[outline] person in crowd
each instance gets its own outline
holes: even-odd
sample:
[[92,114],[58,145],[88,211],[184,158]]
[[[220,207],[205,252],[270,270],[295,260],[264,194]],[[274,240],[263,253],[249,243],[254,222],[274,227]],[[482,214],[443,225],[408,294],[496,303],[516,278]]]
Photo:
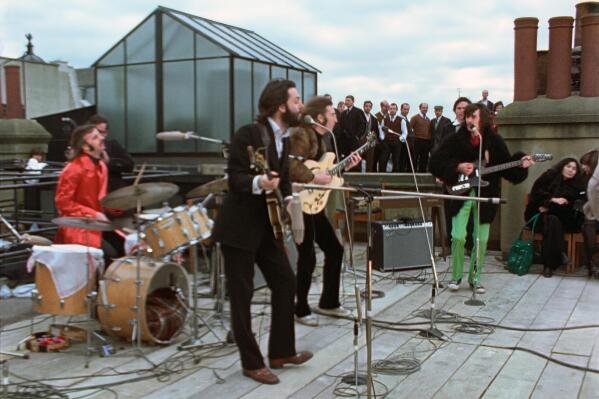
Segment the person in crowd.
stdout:
[[429,155],[432,145],[432,139],[430,127],[430,119],[427,115],[428,107],[428,103],[421,103],[419,106],[419,113],[413,116],[410,120],[410,125],[414,132],[414,150],[413,157],[414,167],[418,173],[425,173],[427,170]]
[[430,126],[432,141],[432,147],[431,152],[435,150],[438,146],[443,138],[443,134],[445,127],[451,125],[451,120],[443,115],[443,106],[437,104],[434,108],[435,119],[434,117],[431,121]]
[[[308,301],[308,297],[313,274],[316,264],[315,242],[324,253],[323,280],[323,287],[318,306],[315,311],[321,314],[340,317],[346,317],[351,315],[350,311],[342,307],[339,298],[340,278],[343,255],[343,246],[339,241],[324,211],[314,214],[303,213],[304,223],[304,240],[298,247],[297,280],[297,299],[295,309],[295,317],[299,323],[310,326],[318,326],[318,321],[312,313]],[[315,96],[303,107],[302,115],[310,115],[313,119],[326,128],[315,125],[311,126],[302,124],[298,127],[291,129],[290,138],[290,155],[304,159],[319,160],[324,153],[329,151],[323,138],[331,127],[337,122],[332,104],[326,97]],[[332,177],[325,171],[316,173],[295,158],[290,159],[290,178],[292,182],[322,184],[330,184]],[[350,169],[361,162],[361,157],[354,153],[350,165],[345,169]]]
[[[369,134],[374,134],[378,141],[379,132],[378,119],[371,113],[373,106],[372,101],[368,100],[363,103],[363,113],[364,119],[363,123],[365,127],[364,133],[360,145],[365,143]],[[380,155],[377,151],[379,145],[375,145],[375,147],[371,148],[364,154],[364,158],[366,161],[366,172],[378,172],[378,160]]]
[[376,172],[382,173],[387,171],[387,163],[383,164],[382,156],[384,151],[384,140],[385,134],[382,129],[385,117],[386,118],[389,114],[390,103],[386,100],[382,100],[380,103],[380,110],[375,114],[378,124],[379,130],[377,133],[377,143],[375,147],[375,163],[377,167]]
[[[229,190],[216,220],[212,235],[213,240],[221,243],[228,291],[230,296],[232,329],[240,354],[243,375],[264,384],[278,384],[279,378],[270,370],[290,364],[303,364],[313,356],[309,351],[297,352],[295,346],[294,313],[294,302],[296,286],[295,277],[284,249],[283,242],[275,237],[267,207],[266,194],[279,189],[283,198],[291,198],[291,185],[288,171],[289,151],[288,128],[298,124],[301,109],[303,105],[294,82],[283,79],[275,79],[267,83],[259,98],[259,113],[257,122],[240,127],[233,137],[230,147],[227,168]],[[270,368],[266,366],[259,346],[253,333],[250,309],[253,292],[253,280],[255,263],[261,271],[271,292],[271,319],[268,350]],[[250,154],[252,148],[256,150],[263,147],[272,173],[257,174],[253,171]]]
[[488,110],[489,111],[493,111],[493,109],[494,103],[488,99],[488,95],[489,93],[487,89],[484,89],[482,92],[482,99],[477,103],[484,105]]
[[[414,171],[410,163],[410,153],[412,158],[412,162],[414,162],[414,131],[408,118],[410,107],[409,103],[402,103],[400,107],[400,113],[399,115],[401,123],[401,131],[394,130],[401,133],[401,139],[399,161],[400,161],[399,172],[406,173],[411,173]],[[414,164],[414,170],[417,165]]]
[[584,196],[582,170],[576,158],[564,158],[537,178],[529,194],[524,216],[526,220],[530,220],[534,215],[541,213],[535,229],[543,235],[541,253],[543,268],[543,276],[551,277],[555,269],[561,265],[569,262],[566,252],[563,238],[564,232],[579,232],[583,221],[582,215],[575,208],[575,202]]
[[[39,181],[38,179],[30,179],[24,181],[32,186],[25,189],[25,209],[28,210],[39,211],[41,208],[40,194],[40,189],[36,186]],[[38,148],[33,148],[30,152],[29,158],[25,167],[25,170],[30,171],[31,174],[40,174],[42,169],[43,169],[48,165],[46,162],[42,162],[44,157],[44,153],[42,149]]]
[[[385,172],[390,156],[392,160],[392,172],[397,174],[400,170],[400,163],[401,145],[402,145],[400,137],[390,132],[383,132],[383,136],[381,154],[381,164]],[[398,111],[398,105],[391,102],[388,115],[383,120],[382,125],[397,133],[401,133],[402,126],[405,126],[404,121],[397,113]]]
[[[365,120],[363,111],[354,104],[355,100],[353,95],[347,95],[345,98],[345,109],[341,114],[342,138],[340,146],[341,146],[341,156],[344,157],[348,156],[360,146],[360,143],[365,131]],[[359,165],[355,166],[354,171],[359,172],[361,171]]]
[[599,155],[599,150],[594,150],[586,153],[580,158],[580,161],[586,183],[587,189],[586,193],[587,197],[587,201],[584,206],[585,219],[583,224],[582,231],[584,241],[585,259],[588,270],[588,276],[592,277],[595,273],[599,271],[599,260],[595,254],[597,251],[597,234],[599,231],[599,213],[593,213],[593,203],[599,202],[599,197],[595,188],[592,182],[598,168],[597,167]]
[[[492,132],[489,125],[488,112],[482,104],[469,104],[465,110],[465,122],[458,132],[447,137],[430,157],[430,170],[433,175],[449,185],[456,184],[460,175],[472,176],[475,171],[475,164],[478,160],[480,147],[482,144],[482,153],[489,166],[500,164],[519,159],[523,161],[522,167],[509,169],[486,176],[489,185],[481,189],[481,197],[499,197],[502,177],[513,183],[520,183],[528,176],[527,168],[534,163],[530,157],[522,153],[517,153],[511,156],[501,136]],[[474,244],[479,244],[478,250],[474,248],[470,257],[470,270],[468,276],[468,281],[472,289],[481,294],[485,293],[485,289],[480,283],[480,274],[483,267],[490,226],[496,214],[498,206],[487,203],[480,204],[480,214],[478,214],[478,205],[474,200],[457,201],[449,201],[448,210],[452,218],[451,245],[452,280],[448,285],[449,289],[455,291],[459,289],[462,280],[465,257],[465,246],[468,221],[472,218],[474,222],[473,237]],[[478,188],[472,188],[465,196],[478,196]]]

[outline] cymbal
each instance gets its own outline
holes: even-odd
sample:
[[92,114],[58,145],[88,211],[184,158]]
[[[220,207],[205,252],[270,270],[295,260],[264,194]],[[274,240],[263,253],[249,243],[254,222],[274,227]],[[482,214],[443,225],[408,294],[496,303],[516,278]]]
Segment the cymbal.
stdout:
[[179,188],[176,184],[161,182],[154,183],[145,183],[124,187],[109,194],[101,200],[102,205],[108,208],[123,210],[136,209],[138,200],[141,206],[144,206],[164,201],[171,197],[178,192]]
[[53,223],[60,226],[78,228],[87,230],[98,231],[111,231],[115,230],[115,226],[111,222],[103,221],[95,219],[83,217],[59,217],[51,220]]
[[227,177],[223,177],[211,181],[197,187],[196,187],[187,193],[187,198],[191,198],[204,197],[212,193],[217,193],[225,191],[228,189],[227,181],[228,181]]

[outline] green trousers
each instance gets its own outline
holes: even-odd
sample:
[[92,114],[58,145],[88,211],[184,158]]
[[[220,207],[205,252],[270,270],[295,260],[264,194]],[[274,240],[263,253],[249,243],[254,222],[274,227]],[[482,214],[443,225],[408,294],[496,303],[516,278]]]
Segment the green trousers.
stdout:
[[[489,235],[490,224],[488,223],[477,225],[477,203],[472,200],[466,200],[463,204],[460,210],[452,219],[452,229],[451,233],[452,239],[451,253],[452,265],[452,280],[457,281],[461,281],[463,274],[463,269],[465,258],[465,246],[468,222],[471,215],[474,217],[473,241],[474,245],[470,259],[470,266],[468,278],[469,283],[480,283],[480,275],[484,261],[485,254]],[[480,245],[480,250],[478,259],[476,276],[474,276],[474,268],[477,250],[477,241]],[[470,196],[475,196],[475,192],[471,191]],[[476,236],[480,233],[480,237]]]

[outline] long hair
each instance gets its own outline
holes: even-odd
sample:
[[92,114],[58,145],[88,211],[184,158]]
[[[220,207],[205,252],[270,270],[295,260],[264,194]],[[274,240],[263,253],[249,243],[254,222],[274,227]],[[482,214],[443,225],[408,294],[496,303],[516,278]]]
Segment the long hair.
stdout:
[[259,123],[266,124],[268,118],[275,114],[280,105],[286,104],[288,97],[288,89],[297,87],[293,81],[285,79],[273,79],[267,83],[260,96],[258,106],[259,110],[259,114],[256,119]]
[[72,151],[72,156],[73,158],[80,155],[83,151],[83,146],[85,143],[84,137],[88,134],[92,132],[96,127],[92,124],[85,124],[87,125],[82,125],[75,128],[71,135],[70,144]]
[[571,179],[572,183],[579,187],[583,186],[582,176],[582,172],[581,167],[577,159],[572,157],[567,157],[562,159],[545,172],[544,171],[544,175],[549,176],[550,182],[547,188],[549,192],[555,192],[557,188],[561,185],[564,180],[562,175],[562,171],[565,165],[571,162],[575,163],[577,167],[577,172],[575,176]]
[[472,116],[479,109],[480,121],[480,126],[477,127],[483,132],[491,125],[491,121],[490,121],[488,109],[483,105],[478,103],[472,104],[471,102],[466,108],[464,112],[464,121],[468,117]]
[[589,172],[589,176],[592,176],[597,166],[599,157],[599,150],[594,150],[588,152],[581,156],[580,160],[580,164],[588,166],[590,170]]

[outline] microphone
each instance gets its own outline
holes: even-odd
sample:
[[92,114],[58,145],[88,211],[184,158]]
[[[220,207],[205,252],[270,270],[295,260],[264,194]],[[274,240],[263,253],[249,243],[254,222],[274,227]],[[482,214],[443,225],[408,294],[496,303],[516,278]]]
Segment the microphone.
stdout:
[[304,183],[294,183],[296,182],[292,183],[292,192],[294,193],[298,193],[304,190]]
[[72,127],[76,127],[77,125],[75,121],[72,118],[68,117],[61,117],[61,122],[66,123],[68,123],[72,125]]
[[50,246],[52,245],[52,241],[44,237],[40,236],[26,234],[22,234],[21,237],[21,242],[25,244],[39,246]]
[[188,140],[192,135],[192,134],[188,132],[186,133],[178,131],[166,131],[164,132],[160,132],[156,134],[156,138],[160,140],[167,141],[173,141]]

